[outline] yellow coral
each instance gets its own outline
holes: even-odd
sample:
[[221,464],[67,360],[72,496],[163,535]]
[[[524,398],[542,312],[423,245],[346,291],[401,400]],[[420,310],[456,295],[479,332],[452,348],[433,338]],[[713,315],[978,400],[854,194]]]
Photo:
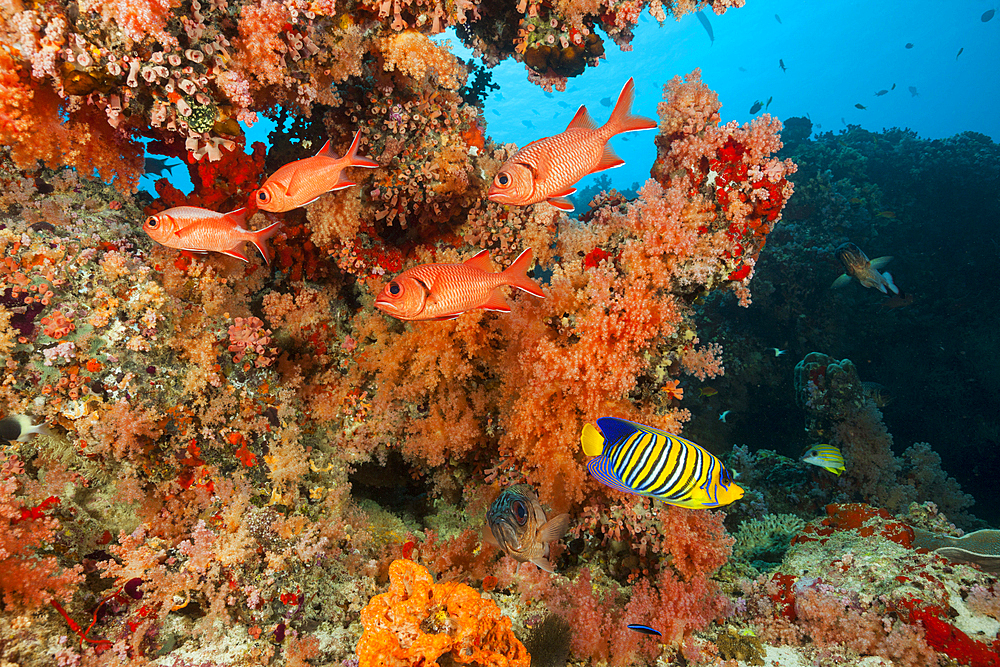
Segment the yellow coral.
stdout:
[[357,648],[359,667],[407,667],[411,666],[438,667],[437,659],[449,653],[450,662],[496,667],[530,667],[530,655],[511,630],[511,620],[503,614],[494,602],[484,599],[468,585],[453,582],[433,583],[433,578],[424,567],[408,559],[398,559],[389,568],[390,586],[388,592],[373,597],[360,616],[365,629]]
[[464,69],[457,59],[443,46],[436,44],[423,34],[413,31],[405,31],[383,40],[382,51],[385,61],[385,71],[398,70],[422,83],[428,69],[433,69],[438,77],[438,82],[441,86],[455,91],[462,85],[465,74]]

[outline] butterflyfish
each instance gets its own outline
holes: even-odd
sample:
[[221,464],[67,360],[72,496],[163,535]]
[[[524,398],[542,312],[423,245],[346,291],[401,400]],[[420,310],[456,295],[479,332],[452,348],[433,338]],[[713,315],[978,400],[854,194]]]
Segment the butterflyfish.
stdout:
[[841,450],[833,445],[825,444],[817,444],[810,447],[801,459],[803,462],[818,466],[839,476],[846,470],[844,459]]
[[582,431],[581,442],[584,453],[591,457],[587,463],[589,473],[603,484],[627,493],[656,498],[673,505],[695,509],[724,506],[740,499],[744,494],[722,462],[709,452],[695,443],[656,428],[613,417],[605,417],[597,420],[597,425],[586,424]]

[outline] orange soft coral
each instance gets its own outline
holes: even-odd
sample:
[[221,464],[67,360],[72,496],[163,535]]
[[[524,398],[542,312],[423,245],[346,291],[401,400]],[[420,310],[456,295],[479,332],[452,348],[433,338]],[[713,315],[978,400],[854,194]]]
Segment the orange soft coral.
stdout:
[[361,613],[364,631],[357,648],[359,667],[402,667],[411,666],[438,667],[437,659],[449,653],[450,661],[494,667],[530,667],[530,655],[511,630],[511,620],[503,614],[494,602],[484,599],[468,585],[453,582],[433,583],[433,579],[425,568],[408,559],[398,559],[389,568],[390,586],[388,592],[375,596]]

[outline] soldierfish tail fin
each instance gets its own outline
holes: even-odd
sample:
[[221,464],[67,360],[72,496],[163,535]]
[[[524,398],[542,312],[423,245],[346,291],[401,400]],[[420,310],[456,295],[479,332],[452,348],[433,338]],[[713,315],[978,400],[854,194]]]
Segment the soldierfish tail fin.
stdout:
[[632,131],[657,128],[657,122],[649,118],[632,115],[631,110],[634,100],[634,81],[631,77],[626,83],[619,96],[611,116],[605,127],[612,130],[611,135]]
[[345,156],[349,161],[349,166],[367,168],[376,168],[380,167],[379,163],[365,157],[357,155],[359,145],[359,141],[361,133],[359,129],[356,133],[351,145]]
[[279,221],[259,230],[249,232],[250,236],[249,240],[258,250],[264,258],[266,263],[269,264],[272,257],[269,247],[266,241],[276,234],[281,224]]
[[544,294],[538,284],[527,276],[527,270],[531,265],[533,257],[531,248],[527,248],[521,253],[507,269],[502,272],[506,284],[529,293],[540,298],[544,298]]
[[895,285],[891,276],[889,272],[883,272],[882,276],[885,280],[890,290],[895,294],[899,294],[899,290]]

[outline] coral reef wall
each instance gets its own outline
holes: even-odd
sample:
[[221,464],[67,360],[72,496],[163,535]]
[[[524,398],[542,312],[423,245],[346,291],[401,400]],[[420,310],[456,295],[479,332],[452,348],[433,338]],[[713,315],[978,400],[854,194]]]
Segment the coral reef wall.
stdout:
[[[677,432],[688,418],[677,377],[721,375],[720,346],[700,342],[692,304],[714,290],[733,291],[745,305],[757,257],[790,194],[791,161],[776,159],[781,123],[765,115],[747,125],[721,124],[718,98],[694,72],[665,86],[652,176],[632,202],[613,191],[598,196],[582,220],[571,219],[546,204],[515,209],[486,200],[487,185],[514,148],[490,141],[478,108],[489,78],[428,37],[450,25],[489,62],[516,57],[542,86],[561,86],[602,54],[598,26],[623,46],[644,7],[663,20],[672,3],[455,3],[273,1],[20,3],[0,4],[4,42],[0,50],[0,339],[3,412],[47,425],[46,432],[3,445],[0,491],[0,657],[23,664],[269,664],[351,660],[362,633],[362,610],[393,574],[392,562],[417,559],[441,579],[459,579],[506,594],[504,612],[521,635],[551,614],[587,628],[569,648],[580,659],[655,660],[661,645],[636,642],[624,622],[659,622],[671,646],[729,610],[712,576],[732,548],[720,515],[621,499],[587,476],[578,443],[582,423],[610,413]],[[356,175],[359,184],[282,215],[271,264],[182,252],[153,243],[140,227],[145,217],[179,205],[234,210],[280,165],[314,153],[327,138],[341,152],[355,132],[378,168]],[[471,312],[455,320],[404,324],[373,309],[373,299],[389,276],[421,262],[460,262],[484,247],[503,268],[525,247],[533,247],[546,298],[512,297],[510,314]],[[534,484],[547,506],[576,515],[573,553],[562,554],[573,578],[521,571],[477,539],[482,513],[501,483]],[[188,196],[161,179],[155,202],[135,193],[146,138],[155,154],[183,158],[195,188]],[[476,613],[430,605],[421,624],[467,638],[479,614],[497,614],[472,591],[448,588]],[[247,148],[240,126],[262,112],[288,128],[267,155],[259,144]],[[489,643],[520,654],[520,641],[500,632]],[[263,228],[268,216],[255,212],[248,225]]]

